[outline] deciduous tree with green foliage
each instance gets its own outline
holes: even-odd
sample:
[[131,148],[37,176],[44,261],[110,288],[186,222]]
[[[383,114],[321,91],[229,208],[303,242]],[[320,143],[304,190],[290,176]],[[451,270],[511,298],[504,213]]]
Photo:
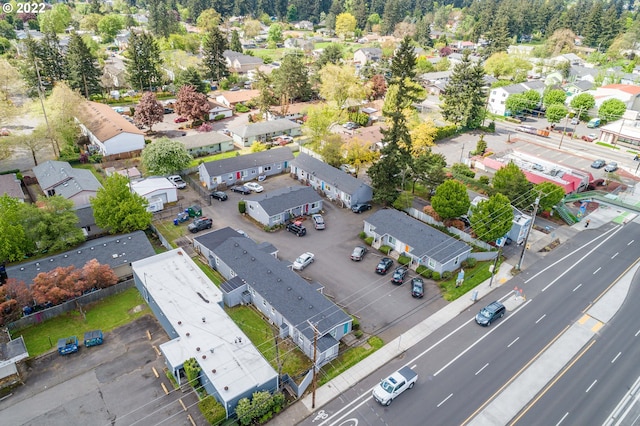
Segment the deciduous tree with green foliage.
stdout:
[[513,210],[509,200],[505,195],[499,193],[491,196],[488,200],[480,201],[477,205],[471,207],[472,214],[469,219],[473,230],[479,240],[486,242],[491,242],[505,236],[509,231],[513,225]]
[[335,32],[340,38],[344,39],[348,38],[353,37],[354,32],[356,27],[356,20],[354,16],[350,13],[342,13],[336,16]]
[[566,94],[564,90],[558,89],[551,89],[544,92],[543,97],[543,103],[547,108],[552,105],[559,104],[563,105],[566,100]]
[[326,136],[330,134],[330,126],[336,123],[337,117],[337,113],[336,109],[332,108],[325,104],[319,104],[317,105],[311,105],[307,110],[307,119],[304,124],[303,130],[305,134],[309,136],[313,144],[318,145]]
[[[147,229],[151,223],[152,219],[152,213],[147,211],[148,201],[144,198],[136,193],[132,192],[129,187],[129,180],[125,176],[115,173],[107,178],[102,188],[98,190],[96,197],[91,199],[91,203],[97,225],[102,228],[108,230],[112,233],[124,233]],[[149,148],[145,148],[144,152]]]
[[57,3],[50,9],[36,15],[41,31],[44,32],[63,33],[66,28],[68,27],[71,22],[72,17],[70,7],[65,3]]
[[283,30],[281,25],[277,23],[270,25],[268,32],[267,41],[271,47],[283,42]]
[[158,102],[154,93],[152,92],[145,92],[142,96],[138,104],[135,108],[134,115],[134,121],[138,124],[146,126],[151,131],[154,124],[162,122],[164,118],[164,108],[162,104]]
[[621,119],[627,109],[625,103],[617,99],[609,99],[604,101],[603,102],[598,111],[598,116],[603,120],[609,122]]
[[586,116],[587,111],[588,111],[595,106],[595,99],[592,94],[586,93],[582,93],[575,96],[571,99],[570,105],[573,110],[582,118],[582,116]]
[[468,129],[474,129],[481,126],[486,97],[483,87],[485,86],[484,79],[485,73],[481,64],[472,62],[469,57],[469,52],[465,50],[462,61],[455,65],[453,72],[447,86],[447,90],[442,97],[443,101],[441,105],[442,114],[447,120]]
[[28,238],[35,243],[39,250],[47,250],[56,251],[68,248],[77,245],[85,240],[83,232],[77,225],[79,219],[74,210],[74,202],[58,195],[50,197],[46,197],[40,196],[36,204],[26,204],[23,211],[24,225]]
[[27,239],[25,229],[23,225],[23,211],[24,203],[20,203],[17,198],[11,197],[5,194],[0,196],[0,235],[3,235],[0,239],[0,262],[12,262],[21,260],[32,251],[34,247],[29,239]]
[[378,157],[378,153],[373,150],[372,142],[355,137],[353,137],[346,142],[345,142],[342,148],[345,153],[345,158],[346,162],[355,168],[355,177],[357,177],[359,170],[363,165],[372,163]]
[[326,100],[334,105],[339,114],[342,114],[346,105],[348,100],[359,101],[367,98],[367,87],[365,87],[356,75],[354,68],[348,65],[341,65],[327,64],[320,72],[321,81],[320,90],[320,95]]
[[431,199],[431,204],[436,213],[444,220],[456,218],[465,214],[469,211],[470,202],[466,186],[458,181],[451,179],[446,181],[437,187],[435,194]]
[[506,196],[516,208],[527,209],[533,201],[534,195],[531,190],[534,185],[527,180],[525,175],[515,163],[511,162],[495,172],[492,182],[493,188],[498,192]]
[[134,32],[132,32],[129,39],[129,44],[125,54],[125,62],[126,76],[127,80],[132,87],[138,90],[152,90],[161,83],[161,78],[160,67],[162,63],[159,48],[153,36],[149,33],[143,33],[138,35]]
[[222,19],[220,14],[214,8],[208,8],[210,9],[203,10],[197,18],[196,23],[197,27],[202,29],[205,31],[210,31],[211,29],[220,25]]
[[534,192],[538,193],[540,198],[539,205],[539,209],[542,211],[551,211],[553,207],[559,203],[563,199],[565,195],[564,189],[558,185],[552,182],[542,182],[534,186]]
[[223,54],[228,48],[227,40],[218,27],[212,27],[206,35],[203,45],[203,65],[207,71],[207,77],[213,81],[220,82],[221,80],[229,75],[226,60]]
[[339,167],[340,165],[344,163],[343,151],[342,150],[343,143],[341,138],[339,134],[332,134],[325,138],[320,149],[320,154],[322,155],[323,161],[335,167]]
[[142,163],[149,174],[158,175],[167,175],[175,173],[187,168],[193,159],[186,149],[183,143],[166,137],[163,137],[146,146],[142,153]]
[[97,23],[98,32],[101,37],[103,43],[112,43],[119,31],[124,28],[124,20],[122,16],[114,13],[101,17]]
[[566,107],[562,104],[553,104],[548,106],[546,110],[545,116],[546,116],[548,122],[553,123],[558,123],[567,117],[568,111]]
[[101,93],[100,79],[102,75],[102,71],[98,66],[97,59],[91,53],[88,47],[84,41],[75,31],[70,37],[66,55],[67,79],[68,84],[72,89],[77,90],[88,99],[92,95]]
[[415,191],[415,184],[419,182],[424,186],[427,193],[431,193],[433,191],[446,180],[445,168],[447,164],[446,159],[443,154],[438,153],[434,153],[429,150],[421,153],[412,160],[411,164],[412,178],[413,178],[412,193]]

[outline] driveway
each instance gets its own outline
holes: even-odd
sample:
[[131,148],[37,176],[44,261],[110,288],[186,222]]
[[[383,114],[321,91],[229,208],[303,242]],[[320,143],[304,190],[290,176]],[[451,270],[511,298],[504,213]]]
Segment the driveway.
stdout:
[[[281,260],[290,264],[302,253],[309,251],[315,254],[315,262],[299,273],[303,278],[322,284],[326,295],[347,312],[360,320],[364,332],[378,335],[386,341],[391,340],[407,329],[421,321],[446,304],[435,285],[428,280],[424,299],[412,299],[410,292],[410,279],[416,274],[412,271],[403,285],[397,286],[390,283],[391,275],[382,276],[375,274],[375,267],[382,255],[372,248],[361,262],[350,261],[350,255],[355,245],[367,245],[357,236],[363,229],[363,219],[372,214],[376,209],[360,214],[353,213],[348,209],[342,209],[324,199],[325,230],[315,230],[310,219],[303,222],[308,231],[305,237],[298,237],[284,230],[268,233],[250,219],[239,214],[238,203],[244,196],[226,190],[229,199],[224,202],[213,200],[212,206],[203,206],[203,213],[214,219],[214,230],[227,226],[242,230],[258,243],[265,241],[272,243],[279,251],[278,256]],[[301,185],[286,173],[260,182],[266,193],[276,188]]]

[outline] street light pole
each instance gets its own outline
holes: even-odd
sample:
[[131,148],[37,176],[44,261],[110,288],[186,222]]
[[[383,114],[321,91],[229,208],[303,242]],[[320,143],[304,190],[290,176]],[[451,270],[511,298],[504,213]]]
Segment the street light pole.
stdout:
[[540,198],[539,196],[535,199],[534,210],[532,220],[530,226],[528,227],[519,261],[516,267],[517,270],[521,270],[521,268],[527,247],[529,236],[534,224],[537,212],[539,206]]

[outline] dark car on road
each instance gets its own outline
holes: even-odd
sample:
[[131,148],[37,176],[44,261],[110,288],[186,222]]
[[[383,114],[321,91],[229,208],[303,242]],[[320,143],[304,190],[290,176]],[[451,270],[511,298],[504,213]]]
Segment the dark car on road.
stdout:
[[295,223],[291,223],[287,224],[286,229],[290,232],[294,233],[296,236],[300,237],[306,235],[306,229],[303,225]]
[[411,291],[412,297],[417,298],[422,298],[424,295],[424,283],[422,279],[418,277],[416,277],[412,279],[411,284]]
[[395,284],[402,284],[408,272],[408,268],[405,266],[398,266],[393,273],[392,277],[391,282]]
[[391,258],[383,257],[380,261],[376,268],[376,273],[380,274],[381,275],[385,275],[391,268],[393,264],[393,260]]
[[192,233],[196,233],[205,229],[211,229],[212,227],[212,219],[205,217],[199,217],[201,218],[196,218],[192,223],[187,226],[188,230]]
[[606,163],[605,160],[601,159],[597,159],[591,164],[591,168],[599,169],[605,166]]
[[484,326],[488,326],[495,320],[504,316],[506,309],[504,305],[499,302],[495,301],[480,310],[475,319],[478,324]]
[[362,204],[357,204],[353,206],[352,207],[352,211],[355,213],[361,213],[365,211],[369,210],[373,207],[369,204],[365,203],[360,203]]
[[366,247],[362,246],[359,246],[355,247],[350,257],[352,261],[361,261],[367,252],[367,251]]
[[222,201],[226,201],[228,198],[227,194],[225,192],[221,191],[214,191],[210,193],[211,198],[213,198]]
[[245,195],[247,195],[251,194],[251,190],[247,187],[243,185],[244,186],[235,186],[231,187],[231,191]]
[[617,170],[618,168],[618,166],[616,162],[611,162],[605,165],[604,170],[606,172],[613,172]]

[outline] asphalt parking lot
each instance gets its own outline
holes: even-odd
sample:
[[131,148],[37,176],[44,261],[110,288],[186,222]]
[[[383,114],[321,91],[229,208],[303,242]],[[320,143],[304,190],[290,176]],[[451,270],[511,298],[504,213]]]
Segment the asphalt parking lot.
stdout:
[[[153,349],[169,339],[154,318],[146,316],[106,334],[104,344],[90,348],[82,347],[78,353],[62,356],[55,353],[44,355],[28,362],[26,371],[21,372],[25,385],[14,390],[12,395],[0,401],[0,422],[5,425],[69,425],[192,425],[187,417],[188,413],[198,425],[206,424],[197,407],[197,397],[192,391],[174,391],[163,371],[165,360]],[[171,391],[167,396],[160,383],[162,383]],[[179,400],[189,409],[186,413]],[[158,378],[154,373],[153,367],[159,374]],[[150,341],[147,332],[151,333]]]
[[[348,313],[360,319],[362,329],[365,333],[378,335],[385,341],[390,341],[446,304],[433,282],[426,281],[425,297],[418,299],[411,297],[410,280],[416,273],[411,270],[403,285],[397,286],[391,283],[391,273],[381,276],[375,273],[375,268],[382,254],[372,248],[361,262],[350,261],[350,254],[356,245],[367,245],[357,236],[363,229],[363,219],[372,214],[376,208],[361,214],[352,213],[349,209],[339,208],[325,199],[323,205],[326,230],[315,230],[310,219],[304,222],[307,232],[306,236],[298,237],[284,229],[268,233],[248,218],[239,214],[238,203],[244,196],[226,190],[229,198],[225,203],[213,199],[212,206],[203,206],[203,213],[214,220],[214,230],[227,226],[244,231],[257,242],[268,241],[279,250],[278,256],[283,261],[291,263],[301,254],[308,251],[315,254],[315,262],[298,273],[307,280],[319,282],[324,286],[324,293]],[[296,186],[301,184],[286,173],[261,182],[265,192],[287,186]]]

